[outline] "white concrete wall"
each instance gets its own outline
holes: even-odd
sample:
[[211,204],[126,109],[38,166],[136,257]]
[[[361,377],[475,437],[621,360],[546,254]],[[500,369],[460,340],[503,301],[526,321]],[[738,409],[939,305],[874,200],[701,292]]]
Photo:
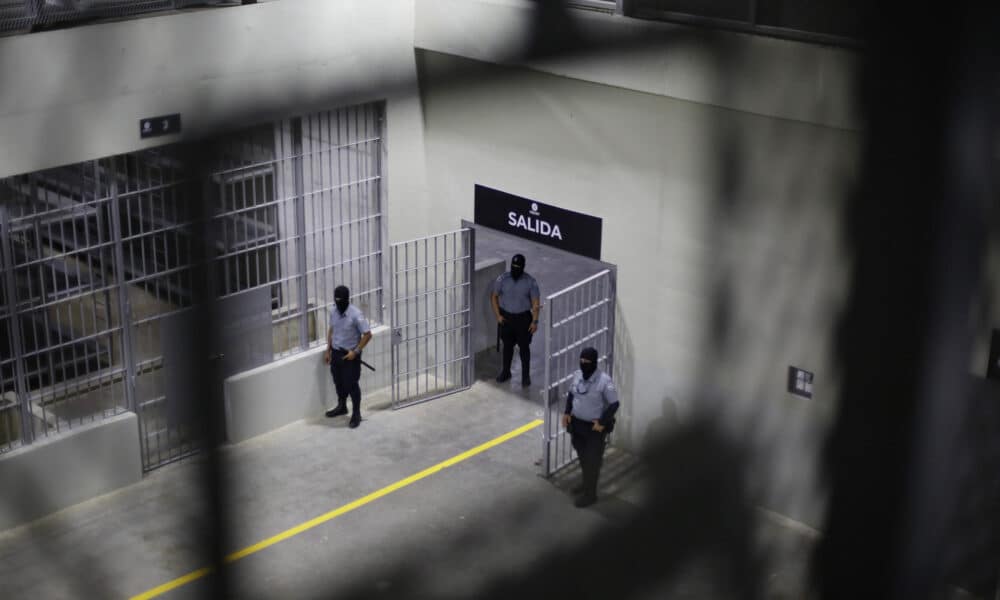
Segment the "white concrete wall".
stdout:
[[[235,443],[263,434],[300,420],[321,417],[325,410],[336,406],[336,395],[329,367],[323,360],[325,345],[314,348],[228,378],[224,383],[226,440]],[[362,358],[377,369],[374,373],[362,366],[362,414],[374,407],[383,407],[391,403],[391,352],[389,330],[385,325],[372,329],[373,338],[363,352]]]
[[[855,176],[861,141],[849,86],[856,58],[848,51],[727,33],[733,52],[728,62],[713,62],[707,42],[685,28],[580,12],[582,28],[608,38],[625,30],[658,29],[672,45],[581,59],[510,65],[508,40],[525,40],[532,4],[513,0],[417,0],[416,38],[423,105],[430,212],[442,221],[473,218],[473,186],[478,183],[604,219],[602,259],[618,265],[617,377],[624,396],[617,443],[640,450],[654,433],[700,411],[714,412],[729,429],[758,448],[757,467],[769,471],[759,492],[766,506],[818,526],[822,507],[814,464],[838,391],[831,346],[849,265],[842,243],[842,202]],[[816,372],[815,397],[809,400],[785,393],[787,366],[794,365]],[[454,72],[480,77],[479,83],[454,86],[446,82]],[[714,339],[710,325],[724,321],[728,338]]]
[[137,419],[135,413],[125,413],[110,419],[85,425],[61,434],[37,440],[30,445],[0,456],[0,531],[25,523],[94,497],[105,494],[141,480],[142,470]]
[[[388,194],[400,194],[400,202],[418,202],[425,191],[420,112],[414,77],[413,38],[413,0],[294,0],[175,14],[0,38],[0,177],[201,137],[227,129],[295,114],[377,100],[387,100],[387,119],[396,133],[389,136]],[[139,140],[138,119],[170,113],[182,113],[183,134]]]

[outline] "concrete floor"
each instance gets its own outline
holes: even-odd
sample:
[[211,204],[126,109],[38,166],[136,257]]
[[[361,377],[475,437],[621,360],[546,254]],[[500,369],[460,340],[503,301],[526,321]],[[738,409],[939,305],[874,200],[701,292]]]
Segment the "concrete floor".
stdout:
[[[484,585],[517,581],[522,569],[536,567],[546,553],[568,548],[605,527],[627,522],[644,500],[643,468],[635,458],[613,449],[609,450],[597,506],[581,510],[573,507],[568,489],[579,480],[576,466],[548,482],[536,475],[541,433],[536,429],[233,564],[229,571],[238,598],[388,597],[476,598]],[[357,499],[538,418],[536,402],[491,383],[480,382],[467,391],[397,411],[371,410],[358,430],[347,429],[345,418],[308,420],[224,449],[227,490],[224,506],[233,532],[226,550],[238,550]],[[203,501],[197,482],[201,458],[162,467],[137,485],[71,508],[28,525],[0,533],[0,596],[7,598],[130,597],[205,566],[199,554]],[[811,536],[772,519],[760,519],[762,547],[780,550],[766,581],[770,598],[798,598]],[[649,597],[693,598],[714,596],[714,574],[695,563],[687,573],[664,582]],[[200,580],[166,594],[165,598],[190,598],[207,590],[207,580]]]
[[[569,490],[580,478],[576,465],[550,480],[539,478],[540,427],[237,562],[227,569],[236,597],[256,598],[387,597],[469,598],[525,578],[540,565],[559,567],[555,552],[569,552],[586,539],[631,522],[643,508],[647,474],[638,459],[613,448],[607,454],[597,506],[582,510],[574,508]],[[541,417],[536,387],[521,389],[517,358],[512,382],[501,385],[492,382],[500,363],[496,352],[483,352],[476,358],[477,383],[469,390],[397,411],[370,406],[360,429],[348,430],[345,418],[306,420],[223,450],[225,493],[223,504],[231,534],[225,551],[239,550],[355,500]],[[139,484],[71,508],[31,524],[0,533],[0,596],[7,598],[130,597],[207,565],[201,551],[206,520],[200,477],[204,458],[196,457],[155,470]],[[754,526],[758,552],[767,566],[762,584],[768,598],[802,598],[805,567],[816,533],[762,512]],[[507,260],[515,251],[526,254],[528,271],[538,279],[544,296],[603,269],[602,264],[479,228],[477,232],[477,258],[493,256]],[[711,564],[692,559],[683,570],[657,582],[638,598],[720,598],[720,575]],[[211,591],[207,577],[164,594],[164,598],[192,598]],[[533,342],[532,369],[540,385],[543,338]],[[531,588],[515,595],[532,596]]]
[[[535,277],[539,285],[543,303],[546,296],[559,291],[607,268],[601,262],[544,245],[505,234],[480,226],[473,226],[476,230],[476,262],[492,258],[505,260],[505,268],[509,269],[509,261],[514,254],[520,253],[525,256],[525,271]],[[536,388],[540,387],[544,365],[545,336],[543,327],[533,338],[531,345],[531,371]],[[477,380],[496,376],[500,368],[501,362],[497,352],[477,355]],[[520,388],[521,366],[516,348],[511,370],[513,377],[507,385],[514,389]],[[492,375],[488,374],[488,369],[493,369]]]

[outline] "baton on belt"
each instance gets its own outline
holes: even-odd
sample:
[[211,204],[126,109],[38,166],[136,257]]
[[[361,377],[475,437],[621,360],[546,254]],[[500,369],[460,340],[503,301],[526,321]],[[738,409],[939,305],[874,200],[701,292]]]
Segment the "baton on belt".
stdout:
[[[369,369],[373,371],[377,370],[371,365],[365,361],[361,359],[360,360],[360,355],[359,357],[355,359],[357,360],[363,365]],[[331,352],[331,362],[332,362],[334,358]]]

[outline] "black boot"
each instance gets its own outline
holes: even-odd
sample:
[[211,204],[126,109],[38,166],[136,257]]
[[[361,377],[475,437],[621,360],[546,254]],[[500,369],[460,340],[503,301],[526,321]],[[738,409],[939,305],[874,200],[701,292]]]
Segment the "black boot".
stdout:
[[347,410],[346,405],[344,400],[339,400],[338,404],[335,408],[325,411],[326,417],[335,417],[347,414]]
[[502,370],[496,378],[497,383],[502,383],[510,380],[512,376],[510,370]]
[[352,410],[351,417],[349,423],[349,427],[353,429],[358,427],[361,421],[360,406],[360,398],[352,397]]

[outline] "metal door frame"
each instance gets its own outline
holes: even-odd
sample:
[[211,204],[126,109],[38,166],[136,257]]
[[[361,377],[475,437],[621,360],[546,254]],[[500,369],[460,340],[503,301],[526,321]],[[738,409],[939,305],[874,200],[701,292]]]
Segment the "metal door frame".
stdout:
[[[394,410],[440,398],[470,388],[474,379],[473,358],[471,350],[472,326],[472,306],[475,257],[475,228],[464,227],[459,229],[396,243],[390,245],[389,269],[391,348],[392,376],[392,406]],[[445,361],[435,356],[434,363],[410,369],[407,363],[405,372],[401,352],[406,343],[463,330],[465,334],[461,349],[452,347],[452,354],[448,353],[447,339],[445,342]],[[399,275],[424,268],[424,285],[428,286],[428,270],[433,266],[435,270],[435,286],[437,286],[437,267],[459,260],[465,260],[464,281],[439,288],[416,291],[411,297],[408,279],[403,287],[398,284]],[[464,305],[442,315],[431,315],[430,302],[424,302],[424,320],[404,323],[405,317],[401,312],[399,304],[445,290],[454,290],[459,288],[466,290],[457,297],[464,300]],[[444,367],[464,360],[460,383],[438,392],[431,392],[426,387],[422,396],[419,387],[419,373]],[[431,320],[444,319],[464,315],[459,326],[426,334],[427,325]],[[425,323],[425,334],[404,340],[404,329]],[[455,256],[447,257],[447,236],[454,240],[462,239],[463,250],[453,245]],[[418,257],[421,244],[423,248],[424,265],[410,265],[410,247],[414,248],[414,261]],[[445,239],[445,257],[438,257],[437,239]],[[409,377],[416,374],[418,378],[415,393],[410,395]],[[433,240],[434,246],[433,264],[427,264],[431,261],[427,244]],[[405,398],[401,382],[405,377],[407,382]],[[401,257],[405,266],[401,271],[399,265]],[[462,356],[454,357],[459,352]]]
[[[607,335],[608,351],[598,357],[598,365],[603,362],[605,371],[613,377],[615,332],[616,298],[616,269],[612,266],[601,271],[546,297],[542,307],[545,332],[545,366],[544,385],[540,391],[543,410],[541,476],[550,477],[576,460],[575,452],[572,447],[569,434],[563,427],[559,418],[562,398],[560,392],[560,386],[568,381],[573,374],[564,375],[553,381],[559,374],[553,372],[552,363],[553,359],[603,334]],[[586,314],[603,308],[606,312],[606,323],[596,331],[588,331],[585,336],[574,340],[563,348],[553,349],[554,329],[564,326]],[[598,290],[590,304],[555,323],[552,317],[552,304],[559,298],[606,279],[607,283],[603,298]]]

